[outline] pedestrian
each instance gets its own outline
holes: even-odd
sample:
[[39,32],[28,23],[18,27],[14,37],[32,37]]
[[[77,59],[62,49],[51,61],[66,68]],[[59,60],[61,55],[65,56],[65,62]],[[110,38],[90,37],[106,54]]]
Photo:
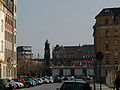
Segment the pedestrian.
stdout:
[[115,80],[114,85],[114,90],[116,87],[116,90],[119,90],[120,84],[120,76],[118,75]]

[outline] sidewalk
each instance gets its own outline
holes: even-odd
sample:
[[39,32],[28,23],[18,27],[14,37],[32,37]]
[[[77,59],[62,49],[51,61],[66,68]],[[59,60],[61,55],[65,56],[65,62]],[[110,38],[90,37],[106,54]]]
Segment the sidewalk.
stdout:
[[[102,90],[113,90],[113,88],[109,88],[109,87],[103,84],[102,85]],[[100,90],[100,84],[96,83],[98,84],[94,84],[96,85],[96,90]],[[89,85],[93,88],[91,89],[94,90],[94,85],[93,84]]]

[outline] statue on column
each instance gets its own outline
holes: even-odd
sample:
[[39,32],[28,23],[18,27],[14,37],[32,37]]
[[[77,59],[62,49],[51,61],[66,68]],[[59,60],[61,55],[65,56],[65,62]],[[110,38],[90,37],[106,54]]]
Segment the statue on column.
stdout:
[[45,76],[46,75],[47,76],[51,76],[50,61],[50,45],[48,41],[49,40],[46,40],[45,45],[44,54],[44,58],[46,66]]
[[44,59],[46,63],[46,67],[47,65],[49,68],[50,64],[50,49],[49,45],[51,45],[47,42],[49,41],[47,39],[45,43],[44,55]]

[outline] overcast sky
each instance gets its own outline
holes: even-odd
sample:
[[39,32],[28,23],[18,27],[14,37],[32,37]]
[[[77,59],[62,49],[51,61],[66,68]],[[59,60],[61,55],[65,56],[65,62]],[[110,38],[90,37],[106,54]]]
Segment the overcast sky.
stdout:
[[42,58],[44,54],[44,44],[47,38],[48,40],[51,48],[57,44],[61,45],[65,45],[65,46],[69,45],[69,46],[73,45],[77,46],[80,44],[82,45],[87,44],[92,44],[94,43],[93,36],[93,28],[92,28],[95,23],[95,16],[104,8],[110,8],[119,7],[120,3],[120,0],[17,0],[17,46],[25,45],[32,46],[33,53],[37,55],[37,53],[40,53],[40,57]]

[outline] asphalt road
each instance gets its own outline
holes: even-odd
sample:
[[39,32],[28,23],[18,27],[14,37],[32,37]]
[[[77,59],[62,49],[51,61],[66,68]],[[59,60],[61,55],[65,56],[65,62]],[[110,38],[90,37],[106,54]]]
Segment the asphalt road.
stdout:
[[44,84],[32,87],[28,88],[16,89],[17,90],[57,90],[55,89],[60,87],[62,83],[53,83],[51,84]]
[[[36,86],[30,88],[26,88],[16,89],[17,90],[55,90],[60,87],[62,83],[54,83],[50,84],[44,84]],[[114,90],[110,88],[109,89],[106,85],[102,85],[102,90]],[[99,85],[100,84],[96,84],[96,90],[100,90]],[[93,84],[91,84],[92,90],[93,90]]]

